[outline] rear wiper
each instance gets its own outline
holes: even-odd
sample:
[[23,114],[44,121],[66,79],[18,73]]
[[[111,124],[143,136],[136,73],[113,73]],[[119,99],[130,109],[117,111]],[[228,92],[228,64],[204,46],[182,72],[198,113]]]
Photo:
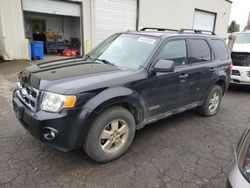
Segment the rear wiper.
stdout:
[[99,61],[105,64],[111,65],[112,66],[116,66],[116,65],[112,63],[107,60],[103,59],[100,59],[96,58],[95,61]]

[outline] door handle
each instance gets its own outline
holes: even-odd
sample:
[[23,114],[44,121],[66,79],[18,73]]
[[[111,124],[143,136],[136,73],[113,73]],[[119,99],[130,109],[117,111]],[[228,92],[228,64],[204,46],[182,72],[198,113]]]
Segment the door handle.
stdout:
[[182,74],[178,76],[180,77],[178,78],[188,78],[189,76],[189,74]]
[[209,70],[210,72],[214,72],[215,70],[214,66],[213,68],[212,66]]

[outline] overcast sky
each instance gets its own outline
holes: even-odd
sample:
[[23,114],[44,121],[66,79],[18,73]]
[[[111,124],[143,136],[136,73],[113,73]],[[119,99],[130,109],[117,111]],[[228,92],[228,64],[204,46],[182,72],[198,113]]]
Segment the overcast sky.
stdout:
[[233,0],[232,8],[231,10],[230,21],[229,25],[233,19],[234,20],[241,26],[241,30],[243,30],[247,23],[248,18],[250,10],[250,0]]

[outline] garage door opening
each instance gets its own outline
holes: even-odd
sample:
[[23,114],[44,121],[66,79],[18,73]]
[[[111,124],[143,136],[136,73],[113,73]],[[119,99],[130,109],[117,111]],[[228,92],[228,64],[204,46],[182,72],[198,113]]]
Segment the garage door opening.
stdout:
[[214,32],[215,31],[216,17],[216,13],[209,12],[201,10],[195,9],[194,18],[193,29],[199,29],[203,30],[212,31]]
[[95,41],[95,45],[97,45],[112,34],[129,30],[136,30],[137,12],[137,0],[96,0],[95,3],[95,8],[96,26]]
[[[32,43],[38,43],[43,44],[44,57],[42,61],[50,61],[73,57],[80,56],[83,54],[82,43],[82,30],[80,8],[80,4],[66,2],[66,1],[40,0],[23,0],[24,22],[25,34],[27,39]],[[39,58],[34,57],[34,52],[31,58],[34,60]],[[28,50],[32,52],[32,49]]]

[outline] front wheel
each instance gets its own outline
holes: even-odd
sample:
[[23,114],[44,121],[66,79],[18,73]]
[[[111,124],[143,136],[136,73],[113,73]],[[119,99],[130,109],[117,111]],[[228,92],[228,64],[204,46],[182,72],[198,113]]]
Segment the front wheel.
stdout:
[[222,89],[219,85],[215,85],[211,90],[205,100],[202,106],[198,108],[199,115],[200,114],[204,116],[212,116],[216,114],[217,114],[221,101],[222,97]]
[[131,144],[134,137],[135,131],[135,121],[133,115],[126,109],[122,107],[118,106],[116,107],[112,107],[105,110],[99,115],[96,118],[92,123],[86,137],[84,145],[84,150],[91,158],[97,162],[107,162],[115,159],[121,156],[128,149]]

